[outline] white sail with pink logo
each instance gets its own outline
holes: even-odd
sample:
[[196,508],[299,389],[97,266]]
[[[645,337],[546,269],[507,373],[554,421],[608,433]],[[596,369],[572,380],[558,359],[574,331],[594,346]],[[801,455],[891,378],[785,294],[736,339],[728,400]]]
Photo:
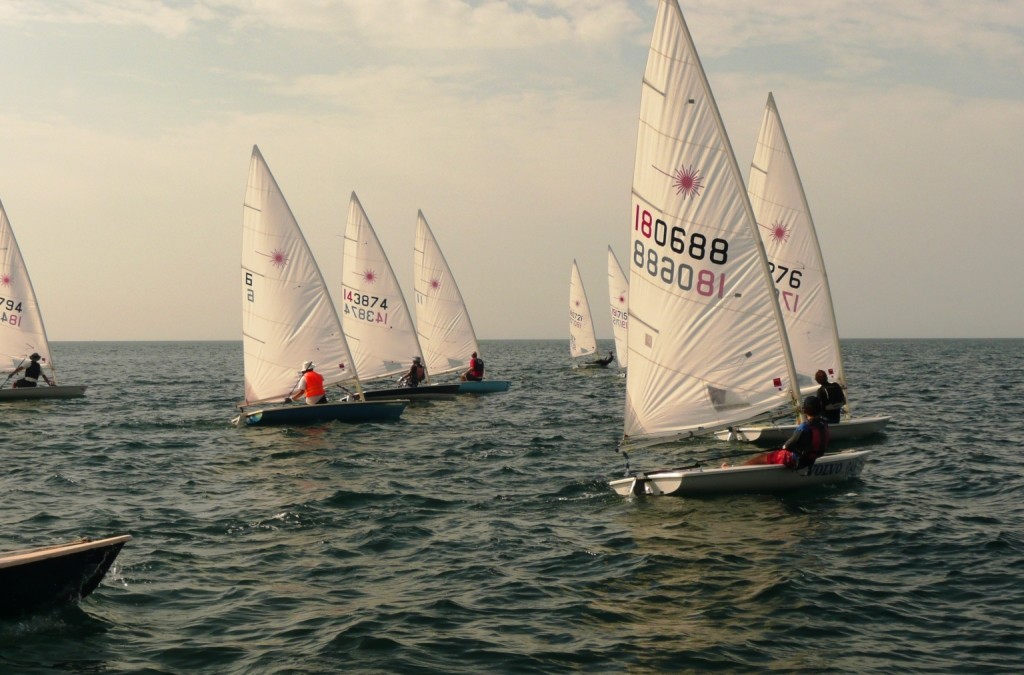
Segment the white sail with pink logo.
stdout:
[[[829,380],[847,389],[836,319],[822,253],[806,196],[774,97],[769,93],[748,177],[748,193],[766,251],[770,269],[785,324],[800,387],[804,394],[814,394],[819,386],[814,377],[817,370],[824,371]],[[719,438],[781,444],[792,434],[796,426],[790,418],[786,423],[745,425],[720,433]],[[853,439],[883,431],[890,418],[886,416],[851,418],[847,402],[845,415],[838,423],[830,423],[831,439]]]
[[[467,371],[472,357],[484,358],[463,297],[442,251],[423,213],[418,211],[414,250],[414,285],[416,308],[415,316],[418,337],[428,371],[434,375]],[[480,381],[461,381],[458,393],[490,393],[508,391],[511,381],[485,379]]]
[[[58,385],[53,360],[40,309],[30,277],[5,209],[0,202],[0,376],[0,401],[45,398],[74,398],[84,396],[85,386]],[[38,378],[29,377],[25,370],[33,363],[34,354],[42,372]]]
[[628,369],[623,441],[620,448],[627,460],[626,476],[609,484],[621,495],[699,494],[724,492],[784,490],[843,479],[859,474],[867,453],[843,453],[819,459],[811,476],[776,465],[718,467],[720,460],[655,471],[630,471],[627,451],[711,434],[780,407],[797,405],[796,375],[765,252],[746,189],[714,98],[677,1],[660,1],[642,86],[630,219]]
[[346,385],[360,388],[357,371],[324,279],[294,216],[259,149],[253,146],[243,207],[241,273],[242,328],[245,401],[238,406],[243,412],[232,421],[239,426],[313,423],[329,421],[356,422],[393,420],[399,417],[408,401],[377,402],[341,401],[316,405],[291,405],[286,400],[298,387],[304,363],[311,360],[327,388]]
[[[342,324],[359,372],[365,381],[397,378],[409,370],[414,360],[424,361],[412,317],[397,277],[370,221],[354,191],[351,196],[345,235],[342,271],[341,306]],[[385,389],[368,389],[363,394],[369,398],[396,396],[422,399],[426,398],[451,399],[458,391],[458,385],[425,384],[415,387],[393,387]],[[429,365],[423,364],[428,377],[433,374]]]
[[616,350],[616,359],[621,369],[625,369],[627,365],[628,353],[627,340],[629,311],[628,306],[629,284],[628,279],[622,269],[610,245],[608,251],[608,276],[610,313]]

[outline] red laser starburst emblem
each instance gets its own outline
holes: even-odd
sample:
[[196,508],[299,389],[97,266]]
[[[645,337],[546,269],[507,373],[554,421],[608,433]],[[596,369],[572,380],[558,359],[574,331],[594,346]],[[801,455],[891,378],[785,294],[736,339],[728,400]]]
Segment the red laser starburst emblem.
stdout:
[[691,166],[678,169],[675,173],[674,178],[674,184],[677,194],[683,194],[685,198],[699,196],[700,190],[704,187],[703,183],[704,177],[701,176],[699,170]]
[[438,279],[431,279],[429,283],[430,288],[435,291],[439,289],[441,285],[440,280]]
[[11,278],[9,274],[5,274],[0,277],[0,285],[6,286],[10,286],[11,282]]
[[271,262],[275,267],[282,268],[288,263],[288,255],[283,251],[276,249],[270,254]]
[[368,283],[372,283],[376,282],[377,278],[378,278],[374,270],[366,270],[362,275],[364,280]]
[[785,224],[777,221],[771,228],[771,239],[777,243],[781,243],[787,241],[790,236],[790,228]]

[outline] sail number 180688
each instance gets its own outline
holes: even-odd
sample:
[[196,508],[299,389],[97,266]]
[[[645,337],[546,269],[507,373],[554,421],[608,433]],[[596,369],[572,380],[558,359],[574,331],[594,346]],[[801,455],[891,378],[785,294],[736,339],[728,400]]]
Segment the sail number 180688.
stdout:
[[649,211],[642,210],[638,204],[636,208],[634,230],[642,237],[634,240],[632,260],[635,267],[662,281],[683,291],[695,290],[700,296],[723,298],[725,290],[725,274],[706,269],[695,270],[688,263],[677,263],[675,258],[662,254],[658,249],[667,249],[678,255],[685,255],[696,261],[707,261],[716,265],[724,265],[728,258],[728,240],[714,237],[709,243],[705,235],[693,232],[688,236],[684,228],[677,226],[669,228],[666,222],[660,219],[655,219]]

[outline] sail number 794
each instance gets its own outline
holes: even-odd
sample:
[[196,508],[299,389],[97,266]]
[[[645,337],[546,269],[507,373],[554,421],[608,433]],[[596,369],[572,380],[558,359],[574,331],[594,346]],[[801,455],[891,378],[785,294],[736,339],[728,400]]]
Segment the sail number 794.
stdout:
[[695,270],[692,266],[684,262],[677,263],[675,258],[662,254],[658,249],[666,249],[678,255],[684,255],[696,261],[707,261],[716,265],[724,265],[728,259],[728,240],[714,237],[709,243],[705,235],[695,232],[688,235],[684,228],[679,226],[669,227],[664,220],[654,218],[650,212],[636,205],[634,231],[641,236],[634,240],[632,260],[635,267],[662,281],[683,291],[695,290],[700,296],[723,298],[725,290],[725,274],[708,269]]

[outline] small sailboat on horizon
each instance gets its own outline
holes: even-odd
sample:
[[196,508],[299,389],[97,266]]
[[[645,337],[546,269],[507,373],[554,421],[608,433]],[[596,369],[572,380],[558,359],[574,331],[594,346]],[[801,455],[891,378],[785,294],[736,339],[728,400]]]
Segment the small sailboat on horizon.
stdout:
[[[611,359],[606,360],[597,358],[597,341],[592,312],[577,262],[574,258],[572,263],[569,290],[569,346],[573,369],[580,369],[599,368],[607,366]],[[584,357],[592,358],[584,361]]]
[[709,435],[774,409],[797,404],[797,379],[764,248],[731,144],[677,0],[660,0],[642,85],[629,229],[630,247],[628,362],[623,438],[619,448],[626,460],[626,476],[609,482],[618,495],[694,495],[787,490],[841,481],[859,476],[870,451],[848,451],[822,456],[807,470],[796,471],[777,464],[722,466],[695,461],[680,467],[645,471],[630,470],[628,451]]
[[[366,401],[361,399],[361,383],[336,310],[323,277],[294,216],[259,149],[253,146],[243,210],[241,277],[245,400],[237,406],[243,411],[232,421],[239,426],[312,423],[331,421],[354,423],[398,420],[408,400]],[[324,387],[356,388],[351,399],[315,405],[267,405],[283,403],[298,387],[305,361],[311,361],[322,378]]]
[[610,245],[608,251],[608,275],[610,311],[614,340],[616,348],[616,358],[620,369],[624,371],[627,367],[628,351],[627,341],[629,312],[628,307],[629,282]]
[[[5,377],[0,383],[0,401],[35,399],[62,399],[84,397],[86,386],[58,385],[56,372],[41,312],[30,277],[4,206],[0,201],[0,371]],[[29,386],[17,386],[18,380],[14,380],[15,386],[7,386],[19,373]],[[29,369],[41,371],[38,378],[27,375]]]

